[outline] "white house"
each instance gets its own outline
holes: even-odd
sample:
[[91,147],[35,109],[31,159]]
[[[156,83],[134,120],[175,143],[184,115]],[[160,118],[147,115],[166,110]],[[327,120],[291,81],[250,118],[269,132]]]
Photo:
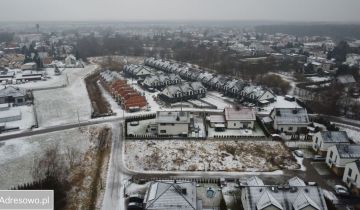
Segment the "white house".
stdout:
[[356,161],[348,163],[345,166],[344,174],[342,179],[345,184],[356,194],[359,195],[360,193],[360,160],[356,160]]
[[169,209],[184,210],[201,210],[202,208],[198,208],[201,204],[201,200],[197,199],[197,191],[195,182],[152,182],[144,197],[144,210],[165,210]]
[[29,62],[31,63],[26,63],[21,66],[21,69],[24,70],[36,70],[37,68],[37,64],[34,62]]
[[224,111],[226,126],[229,129],[253,129],[256,119],[255,110],[251,108],[246,107],[243,107],[239,108],[225,108]]
[[158,111],[157,114],[156,118],[156,122],[158,127],[158,135],[168,135],[175,136],[182,135],[187,136],[189,132],[190,118],[190,114],[189,112],[177,111]]
[[244,210],[327,210],[326,204],[322,190],[317,186],[311,186],[305,185],[304,181],[296,177],[288,181],[288,186],[267,185],[266,186],[262,180],[256,177],[252,177],[245,182],[246,183],[241,183],[241,200]]
[[324,156],[326,155],[328,148],[337,144],[350,144],[350,142],[347,133],[344,131],[321,131],[316,133],[313,137],[313,146],[314,151]]
[[328,150],[326,158],[326,163],[337,175],[341,176],[344,174],[342,174],[347,163],[353,162],[359,159],[360,159],[360,145],[336,144],[338,145],[336,145],[328,148]]
[[306,109],[302,108],[275,108],[271,111],[270,116],[274,122],[273,126],[275,130],[277,130],[281,132],[290,133],[300,132],[307,129],[307,125],[310,123]]

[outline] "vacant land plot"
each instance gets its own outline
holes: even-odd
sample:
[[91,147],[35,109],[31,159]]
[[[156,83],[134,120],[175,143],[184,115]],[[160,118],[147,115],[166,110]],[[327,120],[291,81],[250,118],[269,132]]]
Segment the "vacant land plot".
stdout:
[[83,80],[86,75],[94,70],[97,67],[92,65],[86,67],[83,69],[72,69],[67,71],[69,83],[68,87],[49,90],[34,91],[35,105],[36,113],[38,118],[39,126],[43,127],[69,123],[75,123],[79,121],[89,120],[91,116],[91,103],[89,99],[85,84]]
[[294,158],[284,145],[278,142],[269,142],[265,141],[259,142],[233,141],[185,141],[187,140],[145,141],[138,140],[134,141],[127,141],[125,145],[126,163],[129,168],[135,170],[154,170],[175,171],[175,170],[186,171],[272,171],[280,169],[297,169],[299,166]]

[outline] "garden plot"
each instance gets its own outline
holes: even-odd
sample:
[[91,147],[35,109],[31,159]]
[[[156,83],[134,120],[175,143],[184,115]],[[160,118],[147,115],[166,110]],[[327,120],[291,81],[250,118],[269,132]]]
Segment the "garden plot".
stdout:
[[291,153],[282,143],[278,142],[259,141],[257,142],[235,141],[203,141],[171,140],[152,141],[150,140],[138,140],[134,141],[126,141],[125,148],[126,163],[129,169],[140,171],[150,171],[154,170],[167,171],[260,171],[274,171],[280,169],[297,169],[300,167]]
[[36,114],[37,114],[39,125],[41,127],[58,125],[62,124],[75,123],[79,121],[89,120],[91,117],[91,105],[83,78],[89,73],[95,70],[96,66],[92,65],[86,67],[83,69],[71,69],[71,71],[68,71],[68,77],[69,83],[68,87],[49,90],[35,91],[34,93]]
[[93,144],[94,137],[98,127],[93,126],[91,127],[82,127],[80,131],[78,128],[41,135],[32,136],[0,142],[0,188],[3,190],[8,189],[19,184],[25,183],[33,181],[31,173],[33,165],[35,160],[42,155],[47,148],[57,145],[61,149],[61,153],[65,154],[68,148],[72,148],[76,150],[78,155],[86,152]]

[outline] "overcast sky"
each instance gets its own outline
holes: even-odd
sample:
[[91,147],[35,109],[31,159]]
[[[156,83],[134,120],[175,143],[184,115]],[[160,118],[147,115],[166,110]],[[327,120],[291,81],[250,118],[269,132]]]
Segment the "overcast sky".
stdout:
[[76,21],[111,20],[116,21],[177,20],[253,20],[298,21],[341,21],[360,22],[360,0],[0,0],[0,21]]

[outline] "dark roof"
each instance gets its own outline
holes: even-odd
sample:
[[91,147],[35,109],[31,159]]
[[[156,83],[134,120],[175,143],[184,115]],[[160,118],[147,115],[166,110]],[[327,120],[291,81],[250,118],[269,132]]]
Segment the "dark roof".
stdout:
[[321,135],[323,139],[323,142],[330,143],[349,143],[349,139],[347,134],[346,131],[323,131],[322,130]]
[[338,151],[340,157],[343,158],[352,159],[356,158],[360,158],[360,145],[357,145],[337,144],[336,147]]

